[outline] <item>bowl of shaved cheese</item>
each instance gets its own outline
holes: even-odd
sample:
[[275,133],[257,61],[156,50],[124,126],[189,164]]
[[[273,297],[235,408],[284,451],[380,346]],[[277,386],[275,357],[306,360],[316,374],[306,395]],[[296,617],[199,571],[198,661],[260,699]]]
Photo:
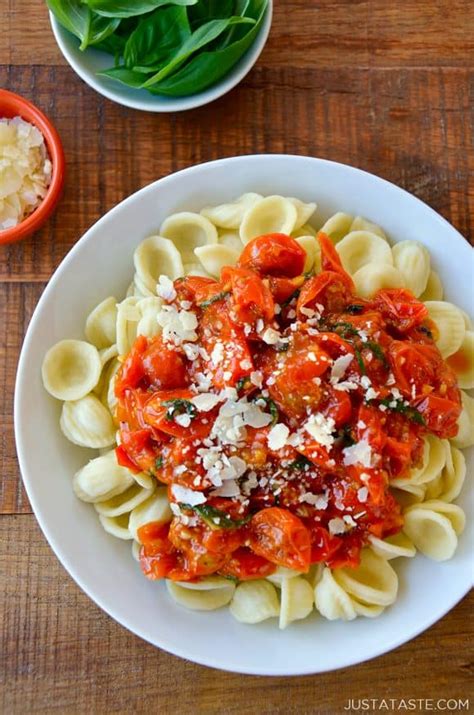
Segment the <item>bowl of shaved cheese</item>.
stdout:
[[47,220],[55,208],[60,197],[65,178],[65,160],[61,140],[55,128],[47,117],[34,105],[22,97],[6,90],[0,89],[0,244],[11,243],[25,238],[39,229]]

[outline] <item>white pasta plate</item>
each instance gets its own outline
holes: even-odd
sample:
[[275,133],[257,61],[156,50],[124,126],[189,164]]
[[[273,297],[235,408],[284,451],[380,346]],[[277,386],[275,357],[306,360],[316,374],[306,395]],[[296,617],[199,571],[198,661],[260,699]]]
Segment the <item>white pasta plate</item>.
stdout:
[[[41,297],[30,324],[19,361],[15,398],[15,432],[21,472],[33,510],[52,549],[75,581],[109,615],[138,636],[171,653],[208,666],[243,673],[269,675],[291,675],[322,672],[352,665],[382,654],[410,640],[446,614],[466,594],[472,584],[473,505],[466,483],[457,501],[466,513],[466,526],[453,559],[438,564],[417,553],[416,558],[396,560],[400,591],[396,602],[376,619],[358,618],[349,622],[324,620],[315,613],[280,632],[272,619],[251,627],[235,621],[226,608],[210,612],[187,611],[170,598],[163,583],[147,581],[130,555],[130,544],[110,537],[101,527],[94,509],[75,498],[70,480],[91,454],[65,440],[58,426],[61,405],[45,392],[41,378],[41,365],[45,354],[55,342],[66,338],[83,339],[83,328],[87,315],[104,297],[124,296],[133,274],[133,253],[140,242],[157,231],[165,218],[179,211],[199,211],[206,206],[227,202],[246,192],[295,197],[319,205],[312,222],[317,229],[338,210],[362,217],[382,226],[392,241],[413,240],[423,243],[430,252],[432,265],[444,284],[446,298],[472,314],[473,257],[471,248],[453,227],[418,199],[387,181],[352,167],[308,157],[277,155],[260,155],[225,159],[189,168],[157,181],[124,200],[87,231],[62,262]],[[349,246],[343,259],[354,263],[353,270],[357,270],[357,253]],[[472,467],[472,449],[466,453],[469,474]]]

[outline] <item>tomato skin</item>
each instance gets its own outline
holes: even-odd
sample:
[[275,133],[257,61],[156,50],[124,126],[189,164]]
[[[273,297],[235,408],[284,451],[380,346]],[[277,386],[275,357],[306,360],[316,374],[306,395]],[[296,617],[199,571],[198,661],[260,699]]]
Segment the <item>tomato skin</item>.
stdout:
[[260,236],[249,242],[245,247],[238,261],[238,266],[251,269],[263,275],[283,276],[291,278],[298,276],[303,272],[306,254],[302,248],[295,239],[285,234],[275,233]]
[[260,579],[265,578],[275,572],[277,568],[275,564],[253,552],[248,547],[240,547],[231,554],[219,571],[222,576],[235,578],[241,581]]
[[357,442],[365,438],[373,450],[380,455],[385,445],[387,437],[384,427],[386,420],[385,416],[381,413],[379,409],[363,403],[359,408],[357,426]]
[[344,274],[331,271],[324,271],[318,275],[311,278],[306,282],[301,290],[297,303],[297,312],[300,318],[305,319],[301,308],[309,308],[314,309],[318,303],[322,305],[331,312],[341,312],[352,300],[352,280]]
[[440,363],[440,356],[436,346],[416,345],[403,341],[393,340],[387,352],[387,357],[400,390],[407,396],[412,397],[412,386],[414,386],[416,396],[423,393],[423,386],[435,384],[437,367]]
[[249,532],[249,545],[255,553],[278,565],[304,572],[309,570],[311,550],[311,541],[309,531],[300,519],[287,510],[275,506],[261,511],[254,515],[250,523]]
[[246,268],[241,268],[223,267],[221,274],[222,281],[225,285],[230,284],[232,295],[232,309],[236,316],[239,323],[248,324],[253,324],[256,320],[261,319],[265,321],[271,321],[274,315],[274,302],[270,289],[255,272]]
[[326,398],[322,401],[319,409],[325,416],[333,419],[335,423],[335,427],[338,428],[350,421],[352,410],[352,404],[351,399],[347,393],[333,388],[334,387],[328,387],[326,391]]
[[135,473],[142,471],[132,460],[128,455],[126,451],[122,445],[120,445],[115,448],[116,459],[118,464],[126,468]]
[[325,562],[339,549],[341,541],[339,537],[330,535],[328,531],[325,527],[315,525],[310,527],[311,539],[311,555],[310,560],[311,564]]
[[124,396],[127,389],[132,389],[137,388],[145,377],[145,373],[142,361],[142,357],[148,346],[148,340],[143,336],[138,336],[133,345],[129,354],[117,373],[115,384],[115,396],[120,399]]
[[458,420],[462,410],[460,401],[455,402],[452,400],[444,398],[434,394],[429,394],[416,400],[413,404],[423,417],[429,430],[439,437],[449,439],[455,437],[458,432]]
[[428,312],[426,306],[421,302],[409,291],[405,289],[383,289],[378,291],[374,299],[375,308],[380,311],[383,317],[396,328],[400,331],[404,332],[422,324],[428,317]]
[[296,292],[303,283],[304,281],[304,277],[293,279],[281,277],[276,277],[270,276],[268,279],[269,286],[274,300],[277,304],[282,304],[288,301]]
[[318,241],[321,249],[321,264],[323,272],[334,272],[343,276],[350,290],[353,291],[354,287],[352,279],[343,267],[341,260],[330,238],[324,233],[320,231],[317,236]]
[[159,390],[169,390],[183,387],[188,383],[186,368],[186,360],[184,356],[176,350],[170,349],[161,337],[156,337],[150,343],[145,351],[141,356],[144,374],[150,387]]
[[142,471],[154,473],[156,462],[156,457],[158,444],[152,440],[153,435],[150,429],[130,431],[125,428],[120,430],[121,446],[121,450],[126,453],[127,457],[135,466],[135,471]]
[[223,289],[221,284],[212,278],[197,276],[185,276],[187,277],[177,279],[174,283],[174,287],[177,293],[179,301],[189,301],[198,306],[202,303],[212,298],[221,293]]
[[176,552],[168,538],[169,530],[169,524],[163,524],[160,522],[151,522],[144,525],[138,529],[138,539],[142,545],[140,551],[140,565],[143,572],[149,579],[156,580],[167,577],[170,571],[176,566],[177,560]]

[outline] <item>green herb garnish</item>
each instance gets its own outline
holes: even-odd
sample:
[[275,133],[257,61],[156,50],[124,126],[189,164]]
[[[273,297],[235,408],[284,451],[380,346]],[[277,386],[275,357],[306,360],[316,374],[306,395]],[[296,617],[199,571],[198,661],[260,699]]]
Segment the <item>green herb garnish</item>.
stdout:
[[81,51],[93,46],[115,57],[115,65],[98,73],[133,88],[146,88],[153,94],[169,96],[185,96],[199,92],[214,84],[227,74],[254,42],[262,25],[268,5],[268,0],[47,0],[47,4],[59,23],[79,39]]
[[291,463],[288,468],[290,470],[305,470],[312,466],[312,462],[308,458],[303,455],[301,455]]
[[383,350],[379,344],[368,340],[363,345],[369,349],[370,349],[377,359],[379,359],[386,367],[388,364],[385,354]]
[[364,306],[359,304],[351,304],[353,305],[349,305],[346,309],[346,312],[352,315],[357,315],[363,312]]
[[256,395],[253,399],[254,402],[259,400],[263,400],[266,404],[269,410],[272,419],[271,426],[275,425],[278,421],[279,417],[279,413],[278,408],[276,404],[272,399],[264,397],[261,395]]
[[201,303],[198,307],[203,308],[209,307],[211,305],[223,299],[227,296],[230,295],[230,291],[223,291],[213,296],[207,300]]
[[251,514],[241,519],[233,519],[225,512],[207,504],[201,504],[193,506],[183,503],[179,503],[180,508],[195,511],[205,522],[209,526],[214,529],[235,529],[246,524],[251,518]]
[[162,402],[162,406],[167,407],[166,419],[170,421],[174,419],[177,415],[185,414],[189,415],[193,419],[197,414],[197,410],[195,406],[189,401],[185,399],[179,398],[175,398],[177,399],[172,399]]
[[238,380],[236,384],[236,388],[237,392],[240,392],[244,390],[249,389],[252,385],[251,381],[250,381],[249,377],[245,376]]
[[155,468],[157,469],[161,469],[163,465],[163,458],[164,457],[160,456],[156,458],[155,463]]
[[386,398],[382,400],[381,399],[379,404],[383,405],[392,410],[405,416],[412,421],[423,426],[426,424],[424,417],[416,408],[406,404],[403,400],[391,398]]
[[354,355],[355,353],[356,360],[363,375],[366,375],[366,368],[361,354],[359,350],[355,348],[354,351]]
[[286,300],[281,303],[281,307],[285,307],[289,306],[292,302],[292,301],[297,299],[299,296],[300,292],[300,288],[297,288]]

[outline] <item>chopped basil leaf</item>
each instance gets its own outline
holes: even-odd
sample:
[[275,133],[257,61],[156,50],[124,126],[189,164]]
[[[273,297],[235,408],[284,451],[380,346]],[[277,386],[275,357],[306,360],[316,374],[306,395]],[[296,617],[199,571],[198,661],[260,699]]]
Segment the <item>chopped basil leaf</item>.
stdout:
[[278,408],[276,404],[272,399],[263,397],[260,393],[253,398],[253,401],[263,400],[266,404],[272,417],[271,426],[275,425],[278,421],[279,417],[279,413]]
[[251,514],[241,519],[234,520],[225,512],[207,504],[201,504],[193,506],[183,503],[179,503],[180,508],[191,510],[195,511],[203,520],[207,525],[214,529],[234,529],[244,525],[251,519]]
[[405,416],[412,421],[416,423],[422,425],[426,425],[425,420],[422,414],[415,408],[411,406],[406,404],[403,400],[397,400],[393,398],[386,398],[380,401],[380,403],[388,408]]
[[197,411],[196,407],[189,401],[185,399],[179,398],[163,401],[161,405],[167,408],[166,419],[170,421],[174,419],[177,415],[185,414],[189,415],[192,419],[196,417]]
[[346,309],[346,312],[352,315],[357,315],[363,312],[364,306],[359,304],[351,304],[353,305],[349,305]]
[[364,362],[361,354],[359,350],[358,349],[354,349],[356,360],[363,375],[366,375],[366,370]]
[[281,303],[281,307],[285,307],[289,306],[292,302],[294,300],[298,298],[300,293],[300,288],[297,288],[286,300]]
[[379,344],[371,341],[365,341],[364,346],[371,350],[371,351],[375,356],[378,359],[385,365],[388,366],[387,360],[385,354],[383,350]]
[[200,303],[198,307],[203,308],[209,307],[211,305],[221,300],[222,300],[229,295],[230,295],[230,291],[223,291],[213,296],[207,300],[201,303]]
[[305,470],[312,466],[312,462],[308,458],[301,454],[300,456],[290,464],[288,468],[291,470]]
[[163,457],[161,456],[155,459],[155,467],[156,469],[160,469],[163,465]]

